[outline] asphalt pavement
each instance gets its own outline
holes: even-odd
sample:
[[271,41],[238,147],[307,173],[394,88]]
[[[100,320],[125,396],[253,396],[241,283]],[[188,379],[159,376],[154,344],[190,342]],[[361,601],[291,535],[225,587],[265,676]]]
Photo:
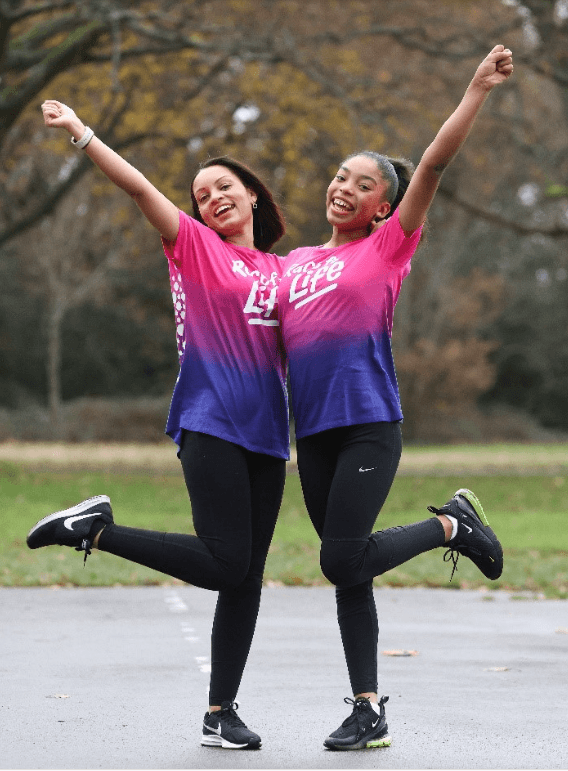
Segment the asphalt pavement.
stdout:
[[380,625],[379,658],[380,694],[389,695],[387,718],[393,742],[389,748],[343,753],[326,751],[321,742],[350,712],[342,697],[350,695],[334,608],[332,588],[266,587],[257,632],[239,695],[241,716],[263,739],[262,750],[244,752],[199,746],[201,720],[207,704],[210,630],[216,595],[185,585],[155,587],[66,589],[0,588],[2,614],[0,719],[1,723],[0,768],[5,769],[337,769],[568,769],[568,601],[534,599],[513,594],[442,589],[376,589]]

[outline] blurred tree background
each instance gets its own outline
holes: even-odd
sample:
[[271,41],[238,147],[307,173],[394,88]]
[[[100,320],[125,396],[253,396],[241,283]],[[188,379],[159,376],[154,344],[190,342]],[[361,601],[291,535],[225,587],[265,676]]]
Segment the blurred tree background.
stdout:
[[97,134],[144,173],[175,203],[190,213],[189,180],[202,159],[227,152],[254,167],[268,183],[285,211],[289,230],[275,250],[282,255],[298,245],[321,243],[328,231],[323,205],[325,190],[338,162],[349,152],[369,148],[417,161],[462,95],[479,62],[497,42],[513,49],[515,76],[491,94],[465,148],[445,174],[430,215],[427,240],[418,253],[397,307],[393,339],[408,441],[528,440],[568,428],[568,0],[341,0],[164,0],[158,3],[123,0],[0,0],[0,438],[132,439],[159,440],[178,367],[166,262],[157,236],[128,197],[108,183],[85,156],[71,147],[67,134],[45,129],[39,107],[46,97],[68,103]]

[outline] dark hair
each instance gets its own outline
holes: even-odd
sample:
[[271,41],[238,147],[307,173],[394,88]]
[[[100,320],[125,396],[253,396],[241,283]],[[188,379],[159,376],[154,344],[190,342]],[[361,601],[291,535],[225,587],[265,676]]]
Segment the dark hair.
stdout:
[[191,182],[191,196],[193,207],[194,218],[204,224],[200,213],[198,204],[193,191],[193,186],[195,179],[201,170],[213,166],[223,166],[231,171],[238,177],[245,187],[257,194],[257,208],[253,209],[253,237],[256,248],[267,253],[273,246],[285,233],[285,224],[283,216],[270,191],[251,169],[228,156],[221,156],[216,158],[211,158],[201,163]]
[[388,185],[386,193],[386,197],[391,206],[389,213],[386,218],[391,216],[398,206],[404,195],[407,189],[414,170],[414,166],[411,161],[403,158],[393,158],[385,156],[373,151],[366,150],[351,154],[345,159],[346,161],[358,156],[364,156],[373,160],[379,169],[382,178]]

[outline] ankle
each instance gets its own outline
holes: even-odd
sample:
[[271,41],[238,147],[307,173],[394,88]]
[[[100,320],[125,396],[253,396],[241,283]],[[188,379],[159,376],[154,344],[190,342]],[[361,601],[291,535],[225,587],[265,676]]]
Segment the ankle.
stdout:
[[106,526],[99,530],[93,540],[92,544],[92,548],[94,548],[98,549],[99,539],[101,534],[105,528]]
[[441,524],[444,530],[445,538],[446,543],[452,538],[454,526],[452,519],[445,515],[436,515]]
[[371,703],[378,704],[378,698],[377,693],[373,692],[363,692],[365,693],[360,693],[354,696],[354,699],[360,698],[364,698],[368,699]]

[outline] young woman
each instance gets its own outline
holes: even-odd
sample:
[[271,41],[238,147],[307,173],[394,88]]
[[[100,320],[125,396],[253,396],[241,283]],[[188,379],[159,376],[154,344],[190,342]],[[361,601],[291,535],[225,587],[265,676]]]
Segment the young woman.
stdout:
[[236,714],[235,699],[253,637],[260,601],[263,570],[282,497],[289,446],[285,369],[278,328],[277,291],[283,260],[268,251],[284,232],[283,218],[268,189],[248,168],[227,157],[210,160],[197,173],[191,187],[195,219],[183,213],[134,168],[102,142],[63,103],[49,99],[42,106],[45,124],[70,132],[74,146],[83,149],[112,182],[130,194],[148,220],[160,233],[168,262],[174,302],[180,369],[173,394],[166,431],[179,446],[179,455],[191,503],[196,536],[139,530],[114,524],[109,498],[101,495],[44,518],[33,527],[26,540],[31,549],[58,543],[85,551],[85,560],[92,547],[120,556],[198,586],[219,592],[212,634],[212,669],[208,709],[204,721],[201,744],[233,749],[259,749],[261,737],[249,730]]
[[488,578],[497,579],[502,572],[503,552],[474,494],[462,488],[441,508],[428,507],[437,516],[411,525],[371,532],[391,486],[401,454],[401,409],[390,343],[394,305],[420,239],[421,230],[442,174],[466,138],[488,93],[513,72],[511,52],[501,45],[495,47],[478,68],[462,100],[424,154],[412,178],[406,165],[369,151],[347,157],[329,186],[326,201],[327,218],[334,231],[324,246],[299,248],[288,256],[279,290],[282,333],[289,361],[292,403],[296,424],[298,466],[307,509],[322,542],[320,558],[323,573],[336,587],[338,618],[354,699],[345,699],[354,706],[351,715],[323,743],[332,750],[350,750],[390,745],[384,705],[388,697],[377,698],[377,658],[378,626],[372,586],[373,578],[428,550],[446,545],[455,567],[459,553],[469,557]]

